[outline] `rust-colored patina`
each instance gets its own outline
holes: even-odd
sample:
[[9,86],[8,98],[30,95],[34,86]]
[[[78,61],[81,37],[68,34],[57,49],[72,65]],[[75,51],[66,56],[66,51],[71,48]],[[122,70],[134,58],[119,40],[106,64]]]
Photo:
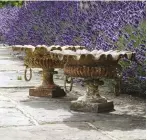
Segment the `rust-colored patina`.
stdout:
[[120,51],[116,50],[116,51],[111,50],[106,52],[102,50],[98,50],[90,51],[83,49],[81,50],[77,50],[76,52],[71,50],[66,50],[58,52],[54,51],[50,53],[52,53],[59,56],[61,61],[65,59],[67,61],[64,66],[64,74],[68,76],[69,77],[80,77],[85,79],[85,81],[84,82],[87,88],[86,94],[84,96],[80,97],[75,101],[71,101],[71,109],[77,111],[99,112],[107,111],[111,111],[115,108],[112,101],[108,101],[105,97],[102,97],[99,93],[98,87],[104,84],[104,82],[99,79],[104,78],[108,78],[115,79],[116,81],[115,90],[115,95],[119,95],[120,93],[121,68],[121,65],[118,64],[119,60],[124,57],[130,60],[133,60],[135,56],[135,52],[125,51]]

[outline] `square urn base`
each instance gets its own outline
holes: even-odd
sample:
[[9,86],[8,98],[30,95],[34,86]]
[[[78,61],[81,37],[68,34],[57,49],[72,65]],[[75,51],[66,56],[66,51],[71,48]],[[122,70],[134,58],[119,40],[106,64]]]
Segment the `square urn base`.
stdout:
[[61,90],[61,88],[57,86],[53,88],[42,88],[44,87],[40,88],[30,88],[29,90],[29,94],[30,96],[43,97],[49,97],[53,98],[64,97],[66,94],[62,88]]
[[71,104],[70,109],[75,111],[88,112],[98,113],[103,112],[107,112],[114,111],[114,106],[113,101],[108,101],[104,103],[95,103],[91,102],[79,101],[72,101]]

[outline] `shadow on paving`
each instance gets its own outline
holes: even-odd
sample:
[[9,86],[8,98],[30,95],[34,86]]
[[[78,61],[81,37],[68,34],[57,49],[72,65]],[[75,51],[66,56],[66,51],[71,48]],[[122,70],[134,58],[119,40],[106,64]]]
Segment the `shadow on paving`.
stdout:
[[[58,113],[58,117],[63,117],[63,120],[59,120],[59,122],[63,122],[67,125],[71,127],[77,127],[76,123],[73,122],[78,122],[82,123],[89,122],[91,123],[98,128],[102,129],[106,131],[120,130],[123,131],[129,131],[137,129],[145,130],[146,128],[146,121],[145,117],[132,115],[122,113],[124,114],[123,115],[117,114],[117,110],[113,112],[107,113],[91,113],[85,112],[87,113],[81,112],[75,112],[70,110],[70,103],[69,99],[68,102],[65,98],[57,99],[49,99],[45,101],[39,100],[41,101],[38,100],[39,98],[36,100],[32,100],[25,102],[20,102],[22,103],[26,106],[28,106],[30,107],[37,112],[38,109],[41,108],[45,111],[43,112],[48,112],[48,114],[49,116],[54,115],[54,113]],[[88,128],[82,127],[77,128],[86,130]],[[55,122],[54,121],[50,123],[57,123]],[[65,112],[65,116],[64,114]]]
[[[112,131],[116,130],[127,131],[136,130],[134,129],[146,130],[146,119],[143,117],[139,116],[125,115],[125,114],[123,115],[107,113],[98,113],[97,115],[97,119],[93,120],[91,119],[90,123],[97,127],[98,130],[99,128],[105,131]],[[78,116],[73,114],[70,118],[65,119],[64,121],[69,121],[73,120],[74,116],[76,119],[77,117]],[[75,125],[73,124],[69,124],[70,127],[75,127]],[[85,117],[86,113],[85,115],[82,116]]]

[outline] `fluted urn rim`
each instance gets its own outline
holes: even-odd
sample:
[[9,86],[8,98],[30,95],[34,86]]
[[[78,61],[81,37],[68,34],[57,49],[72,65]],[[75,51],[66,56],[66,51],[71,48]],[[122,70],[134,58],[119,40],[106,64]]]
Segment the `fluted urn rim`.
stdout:
[[127,51],[111,50],[107,51],[101,50],[97,50],[89,51],[83,46],[78,46],[64,45],[66,46],[55,45],[49,46],[49,47],[45,45],[36,45],[38,46],[27,45],[21,46],[23,45],[17,45],[13,46],[14,50],[17,49],[23,51],[25,50],[28,55],[31,56],[42,57],[59,60],[61,61],[65,61],[69,58],[74,61],[84,61],[88,60],[90,64],[92,61],[99,62],[97,61],[106,62],[117,62],[121,59],[119,58],[127,58],[128,60],[132,60],[135,58],[135,54],[137,53],[131,51]]
[[59,56],[60,60],[62,60],[65,58],[63,57],[68,57],[68,58],[78,61],[86,59],[84,60],[89,60],[100,61],[98,60],[104,61],[102,60],[107,61],[107,60],[110,61],[117,61],[121,58],[127,58],[129,60],[133,60],[135,57],[136,52],[135,54],[135,52],[127,51],[111,50],[107,51],[101,50],[97,50],[89,51],[85,49],[81,49],[83,50],[77,50],[76,52],[71,50],[64,50],[60,51],[58,50],[54,50],[50,53],[55,55],[55,54]]
[[80,46],[76,45],[78,46],[67,45],[63,46],[57,45],[45,46],[47,45],[39,45],[35,46],[29,45],[14,45],[11,47],[14,52],[15,50],[18,51],[25,51],[29,49],[30,51],[31,49],[33,53],[34,52],[38,50],[42,49],[47,53],[52,52],[50,51],[55,51],[56,50],[57,51],[70,50],[75,52],[76,51],[79,49],[81,50],[86,48],[84,46]]
[[79,49],[84,49],[84,47],[82,46],[71,46],[67,45],[65,46],[53,45],[49,47],[45,45],[39,45],[35,46],[29,45],[16,45],[11,47],[14,48],[11,50],[16,51],[22,52],[24,53],[25,51],[25,62],[24,60],[25,65],[27,65],[31,67],[44,67],[49,68],[47,67],[63,68],[64,64],[65,63],[67,59],[65,59],[61,61],[58,56],[50,54],[52,53],[49,53],[56,50],[57,51],[69,50],[67,49],[74,51],[78,50]]

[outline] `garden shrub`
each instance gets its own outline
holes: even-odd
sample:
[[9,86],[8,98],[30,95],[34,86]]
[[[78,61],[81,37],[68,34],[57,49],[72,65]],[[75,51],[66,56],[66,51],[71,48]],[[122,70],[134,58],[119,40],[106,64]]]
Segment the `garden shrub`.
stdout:
[[0,8],[0,42],[2,43],[6,43],[5,36],[7,34],[9,34],[10,29],[14,22],[14,20],[16,20],[18,15],[19,7],[15,7],[7,6],[6,7]]
[[[131,92],[132,89],[140,93],[145,93],[145,40],[144,31],[145,27],[144,23],[140,23],[146,19],[146,1],[95,1],[91,2],[69,1],[33,1],[31,2],[27,2],[27,5],[23,5],[19,10],[18,14],[12,16],[10,24],[1,21],[4,26],[4,24],[8,27],[6,31],[1,32],[2,28],[0,26],[0,31],[4,36],[5,42],[11,45],[19,44],[20,45],[36,45],[40,44],[51,45],[81,45],[86,46],[88,50],[98,49],[102,49],[106,51],[112,49],[120,49],[127,50],[136,51],[137,55],[137,60],[143,65],[141,66],[134,62],[120,62],[124,69],[123,74],[123,92]],[[144,28],[142,32],[142,27]],[[6,17],[6,19],[10,19]]]
[[132,51],[136,52],[136,61],[138,62],[130,62],[126,60],[120,62],[123,68],[123,77],[122,88],[123,92],[132,94],[131,93],[135,94],[136,93],[141,94],[145,94],[146,92],[146,21],[144,20],[142,21],[141,21],[139,25],[136,27],[129,25],[124,28],[119,38],[117,43],[116,43],[118,47],[117,49],[124,50]]

